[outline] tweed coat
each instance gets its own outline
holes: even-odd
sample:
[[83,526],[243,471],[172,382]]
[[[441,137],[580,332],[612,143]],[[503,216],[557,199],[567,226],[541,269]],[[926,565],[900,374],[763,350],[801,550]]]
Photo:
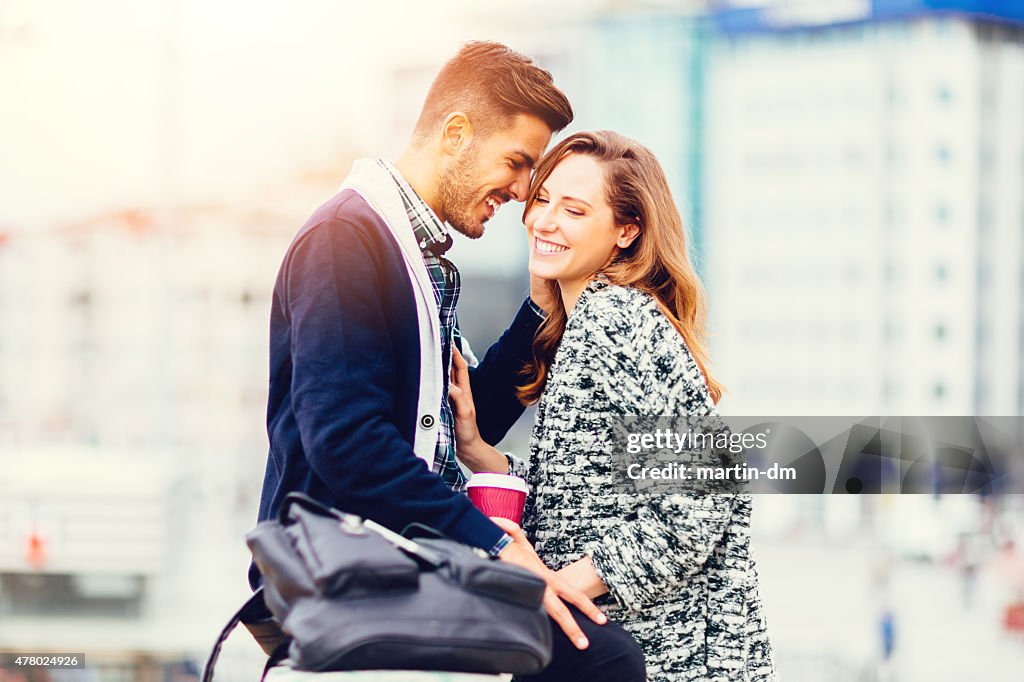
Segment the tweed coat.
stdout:
[[527,478],[530,489],[522,527],[547,565],[556,569],[588,555],[610,592],[596,602],[636,638],[643,650],[651,682],[691,680],[756,681],[775,679],[773,658],[758,590],[758,573],[750,549],[751,496],[742,494],[636,494],[613,482],[623,463],[597,434],[608,431],[614,418],[635,415],[713,415],[715,408],[700,370],[681,337],[649,294],[596,279],[587,286],[571,313],[539,404],[532,435],[530,464],[510,455],[511,473]]

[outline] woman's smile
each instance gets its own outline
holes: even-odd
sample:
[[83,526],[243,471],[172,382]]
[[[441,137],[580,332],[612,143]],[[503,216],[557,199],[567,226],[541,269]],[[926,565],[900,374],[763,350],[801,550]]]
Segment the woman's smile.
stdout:
[[550,255],[556,255],[569,250],[569,247],[564,245],[558,244],[554,242],[535,237],[534,242],[534,252],[541,256]]

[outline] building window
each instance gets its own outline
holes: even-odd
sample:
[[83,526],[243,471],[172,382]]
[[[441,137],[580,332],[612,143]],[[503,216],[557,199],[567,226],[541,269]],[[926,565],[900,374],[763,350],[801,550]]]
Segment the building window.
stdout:
[[899,340],[901,336],[901,332],[899,323],[890,318],[885,320],[883,327],[883,334],[886,341],[889,342]]
[[894,109],[899,108],[902,103],[902,97],[895,83],[891,82],[887,84],[886,91],[886,100],[889,108]]
[[76,616],[136,618],[140,616],[145,583],[141,576],[124,575],[52,574],[20,573],[1,573],[0,578],[0,613],[13,616]]
[[945,396],[946,392],[946,388],[943,382],[940,381],[935,384],[933,388],[933,393],[934,397],[938,400],[942,400]]
[[882,389],[883,398],[889,400],[897,398],[901,395],[899,384],[891,380],[888,379],[883,382]]
[[995,167],[995,163],[996,155],[992,145],[990,142],[983,142],[980,147],[979,152],[979,162],[980,170],[984,172],[991,172]]
[[944,264],[937,265],[935,270],[935,274],[937,281],[941,282],[945,282],[948,280],[949,276],[948,270]]
[[902,228],[905,220],[905,212],[902,206],[898,205],[893,199],[887,199],[884,204],[885,220],[886,224],[892,229]]
[[987,234],[991,232],[994,223],[992,208],[987,204],[989,203],[983,201],[978,207],[978,217],[979,231],[983,234]]
[[885,151],[888,164],[893,167],[902,167],[904,160],[904,152],[902,147],[892,141],[886,143]]
[[947,331],[946,326],[942,323],[935,324],[934,333],[936,340],[941,341],[945,340],[947,335]]

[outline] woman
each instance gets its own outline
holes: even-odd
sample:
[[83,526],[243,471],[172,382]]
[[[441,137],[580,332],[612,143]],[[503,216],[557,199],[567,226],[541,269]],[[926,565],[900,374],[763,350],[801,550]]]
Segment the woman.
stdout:
[[641,644],[650,681],[773,679],[772,657],[757,589],[757,571],[749,550],[750,496],[734,494],[646,494],[623,490],[620,459],[606,437],[616,417],[669,415],[712,418],[722,388],[708,373],[702,288],[689,260],[682,225],[663,172],[654,156],[640,144],[609,131],[574,134],[555,146],[538,166],[526,205],[525,222],[530,242],[530,273],[550,282],[554,305],[536,336],[533,362],[527,367],[519,398],[526,404],[540,400],[531,441],[531,464],[504,455],[482,441],[476,429],[465,364],[459,357],[451,393],[458,415],[458,455],[472,470],[507,472],[527,478],[531,491],[522,525],[542,560],[599,604]]

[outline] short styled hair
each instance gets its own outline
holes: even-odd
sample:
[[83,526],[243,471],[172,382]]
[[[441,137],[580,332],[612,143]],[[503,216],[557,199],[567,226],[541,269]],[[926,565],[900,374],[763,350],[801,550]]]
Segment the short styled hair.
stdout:
[[564,129],[573,119],[573,110],[565,94],[554,85],[551,74],[537,65],[532,59],[496,42],[475,41],[466,43],[442,68],[431,85],[415,128],[414,138],[425,141],[452,111],[462,111],[483,134],[489,133],[518,114],[527,114],[540,118],[554,133]]

